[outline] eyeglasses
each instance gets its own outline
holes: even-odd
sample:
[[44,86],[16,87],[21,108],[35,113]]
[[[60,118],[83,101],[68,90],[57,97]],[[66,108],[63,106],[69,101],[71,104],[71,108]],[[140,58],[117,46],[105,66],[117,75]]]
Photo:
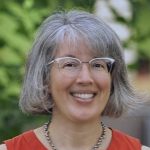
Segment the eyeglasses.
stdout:
[[82,63],[88,63],[89,65],[90,70],[94,75],[99,76],[102,74],[107,74],[111,72],[112,70],[113,64],[115,60],[111,58],[95,58],[91,60],[88,62],[83,62],[80,60],[76,58],[70,57],[60,57],[62,58],[57,58],[48,63],[47,66],[48,66],[54,62],[56,61],[60,72],[61,74],[67,77],[72,77],[77,75],[80,71],[82,67]]

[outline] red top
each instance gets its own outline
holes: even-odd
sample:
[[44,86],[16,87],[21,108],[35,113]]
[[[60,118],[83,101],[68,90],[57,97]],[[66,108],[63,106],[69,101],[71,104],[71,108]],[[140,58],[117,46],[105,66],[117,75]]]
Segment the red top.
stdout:
[[[4,141],[7,147],[7,150],[38,150],[36,149],[44,150],[48,150],[44,146],[38,139],[35,134],[33,130],[28,131],[12,139]],[[141,145],[139,140],[129,136],[116,130],[112,129],[111,129],[113,134],[111,143],[107,149],[108,150],[141,150]]]

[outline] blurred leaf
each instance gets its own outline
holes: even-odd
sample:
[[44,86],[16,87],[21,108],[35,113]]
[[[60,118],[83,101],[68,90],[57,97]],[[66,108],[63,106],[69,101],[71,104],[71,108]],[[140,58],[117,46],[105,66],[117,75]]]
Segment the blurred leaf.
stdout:
[[13,19],[10,15],[0,14],[0,22],[3,22],[0,25],[0,39],[4,39],[2,40],[4,41],[8,44],[6,45],[9,45],[18,49],[18,50],[22,50],[26,51],[26,48],[29,47],[29,41],[24,35],[17,32],[18,27],[19,29],[19,24],[14,20]]
[[9,82],[8,75],[4,67],[0,67],[0,85],[2,85],[6,87],[6,86]]
[[[17,82],[13,81],[9,83],[9,86],[7,86],[6,92],[10,94],[8,95],[19,95],[20,93],[21,87],[18,80],[18,82]],[[18,99],[18,98],[17,97],[17,99]]]
[[146,35],[150,35],[150,18],[149,20],[150,16],[150,6],[144,6],[146,7],[142,7],[135,13],[137,13],[136,16],[134,25],[137,27],[137,32],[138,36],[142,36],[141,37]]
[[34,0],[24,0],[23,5],[23,6],[25,9],[29,9],[33,7],[34,3]]
[[24,19],[26,15],[24,12],[25,12],[21,4],[18,3],[13,1],[9,1],[9,5],[8,3],[7,8],[12,15],[17,17],[14,19],[18,20],[19,18]]
[[145,54],[145,56],[149,58],[150,60],[150,37],[146,39],[145,39],[138,43],[138,50]]
[[11,49],[10,48],[6,46],[4,47],[0,50],[0,58],[3,63],[7,65],[17,65],[23,63],[23,61],[18,54],[19,53],[14,52],[16,51]]
[[2,13],[0,13],[0,37],[3,38],[8,37],[6,36],[11,36],[11,33],[18,28],[19,24],[15,21],[13,17],[8,14]]

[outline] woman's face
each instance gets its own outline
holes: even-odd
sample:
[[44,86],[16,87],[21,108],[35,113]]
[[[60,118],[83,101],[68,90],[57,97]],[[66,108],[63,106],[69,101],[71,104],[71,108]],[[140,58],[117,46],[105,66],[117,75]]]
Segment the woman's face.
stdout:
[[[53,117],[55,116],[54,115],[62,119],[68,119],[75,122],[90,121],[94,119],[99,119],[100,115],[105,107],[108,101],[110,93],[111,82],[111,78],[110,73],[107,72],[102,74],[100,73],[99,77],[94,75],[90,70],[89,68],[89,64],[87,63],[82,63],[82,67],[80,71],[76,76],[72,77],[67,77],[61,74],[59,70],[56,62],[55,61],[52,65],[51,76],[51,89],[50,91],[52,95],[55,105],[53,108]],[[59,46],[59,49],[55,57],[55,58],[64,57],[72,57],[80,59],[83,62],[88,62],[95,57],[91,51],[87,48],[85,44],[81,43],[79,43],[78,47],[72,44],[69,47],[68,44],[64,42],[64,43]]]

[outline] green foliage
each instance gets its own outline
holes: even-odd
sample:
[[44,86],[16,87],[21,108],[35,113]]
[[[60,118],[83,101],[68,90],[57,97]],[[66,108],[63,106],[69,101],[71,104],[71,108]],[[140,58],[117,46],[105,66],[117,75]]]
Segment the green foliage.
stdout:
[[150,11],[150,2],[147,0],[143,1],[136,1],[132,2],[133,10],[133,20],[132,24],[133,34],[133,39],[136,41],[137,45],[138,55],[139,59],[143,59],[144,57],[148,59],[150,59],[150,28],[150,21],[149,17]]
[[51,117],[43,116],[29,116],[25,115],[19,110],[18,105],[19,96],[21,89],[22,80],[23,76],[26,57],[29,50],[35,34],[37,28],[46,17],[56,10],[61,9],[66,9],[68,10],[76,7],[81,9],[85,9],[92,12],[93,6],[96,0],[41,0],[1,0],[0,5],[0,144],[4,140],[15,136],[23,132],[23,131],[31,129],[44,124],[45,121]]
[[[148,70],[145,72],[149,72],[150,68],[149,69],[150,65],[150,21],[149,17],[150,11],[150,1],[148,0],[131,0],[132,7],[133,13],[133,17],[130,24],[132,33],[132,35],[130,39],[130,41],[134,42],[137,48],[137,62],[134,63],[136,64],[131,64],[131,66],[138,66],[133,69],[137,69],[137,67],[139,71],[143,70],[143,65],[146,70]],[[145,63],[146,62],[148,63]]]

